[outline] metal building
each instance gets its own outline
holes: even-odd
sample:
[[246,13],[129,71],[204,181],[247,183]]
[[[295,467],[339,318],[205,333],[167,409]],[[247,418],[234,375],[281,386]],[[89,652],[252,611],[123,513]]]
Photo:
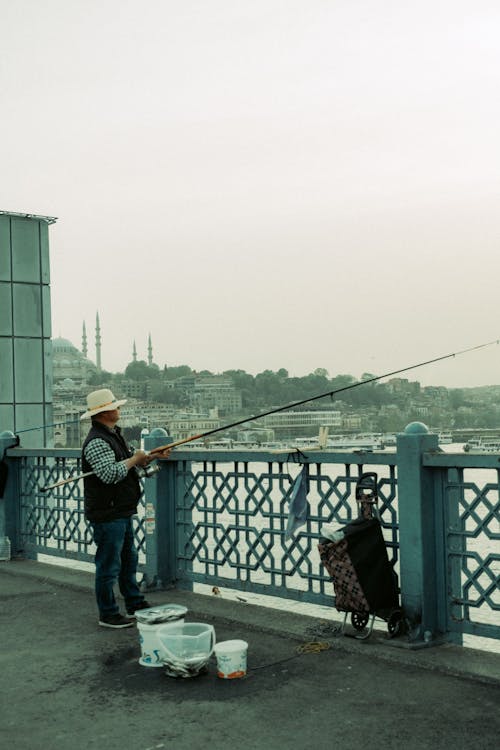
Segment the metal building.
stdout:
[[[49,227],[56,219],[51,217],[0,211],[0,432],[7,430],[17,433],[30,428],[52,423],[52,382]],[[22,444],[26,447],[52,446],[51,430],[31,430],[22,435]]]

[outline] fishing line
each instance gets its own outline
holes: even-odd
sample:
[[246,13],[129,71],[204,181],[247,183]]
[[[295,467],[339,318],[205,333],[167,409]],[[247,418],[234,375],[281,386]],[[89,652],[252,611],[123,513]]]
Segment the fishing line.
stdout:
[[[151,456],[187,443],[202,439],[214,434],[228,430],[245,423],[252,422],[267,416],[327,397],[331,397],[336,394],[347,391],[365,384],[371,383],[412,370],[441,361],[494,345],[500,343],[499,339],[471,347],[455,352],[437,357],[360,381],[320,394],[287,404],[225,425],[176,441],[149,450]],[[79,475],[40,489],[44,492],[71,482],[75,482],[84,477]],[[94,473],[90,471],[87,475]]]
[[[337,389],[304,399],[252,416],[243,419],[183,440],[182,442],[187,442],[214,434],[251,421],[323,398],[332,396],[338,393],[352,389],[362,385],[378,381],[384,378],[399,374],[447,359],[456,357],[464,354],[500,343],[500,339],[495,340],[425,361],[364,380],[355,382]],[[48,425],[42,425],[15,431],[16,435],[27,432],[72,424],[81,422],[80,417],[73,420],[61,421]],[[180,440],[170,446],[181,444]],[[160,448],[154,450],[159,452]]]
[[336,394],[347,391],[365,384],[376,382],[384,378],[392,376],[451,358],[454,358],[463,354],[491,346],[495,344],[499,345],[500,340],[495,340],[489,342],[428,360],[409,366],[347,385],[340,388],[284,405],[237,421],[172,443],[155,448],[150,451],[151,454],[189,442],[204,438],[209,436],[258,419],[308,403],[327,397],[331,397]]
[[47,425],[43,425],[35,427],[22,429],[16,431],[16,435],[26,432],[44,429],[49,429],[52,427],[63,426],[82,421],[78,417],[77,419],[65,421],[61,421],[51,424]]

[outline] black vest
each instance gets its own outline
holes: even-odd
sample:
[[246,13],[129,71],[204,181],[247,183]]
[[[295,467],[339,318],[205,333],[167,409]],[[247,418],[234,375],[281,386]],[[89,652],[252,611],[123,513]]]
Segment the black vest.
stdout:
[[[137,507],[141,494],[141,486],[135,468],[131,468],[124,479],[115,484],[107,484],[103,482],[94,474],[84,478],[84,493],[85,515],[90,522],[103,522],[134,515],[137,511]],[[97,421],[93,421],[92,426],[84,442],[82,449],[82,473],[92,472],[92,467],[85,458],[84,451],[87,445],[92,439],[99,438],[103,440],[110,446],[114,453],[117,461],[126,459],[133,455],[133,450],[128,447],[118,427],[112,431]]]

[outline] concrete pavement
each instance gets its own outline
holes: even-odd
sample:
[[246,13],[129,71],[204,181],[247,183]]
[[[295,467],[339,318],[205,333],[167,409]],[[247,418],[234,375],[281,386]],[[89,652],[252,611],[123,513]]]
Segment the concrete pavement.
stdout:
[[[377,748],[497,749],[500,732],[500,655],[452,646],[441,646],[415,651],[389,643],[384,632],[362,642],[340,636],[314,618],[182,591],[148,593],[148,599],[155,604],[174,602],[188,606],[186,620],[213,623],[218,641],[240,637],[249,643],[247,677],[228,681],[217,678],[214,658],[207,673],[187,680],[168,677],[163,669],[143,668],[138,662],[140,652],[137,627],[116,631],[98,627],[90,574],[30,561],[0,563],[1,628],[0,685],[1,690],[0,731],[3,746],[21,750],[45,748],[52,750],[149,750],[167,748],[224,750],[238,746],[243,749],[305,750],[322,744],[344,750]],[[298,653],[299,646],[319,638],[330,647],[317,653]]]

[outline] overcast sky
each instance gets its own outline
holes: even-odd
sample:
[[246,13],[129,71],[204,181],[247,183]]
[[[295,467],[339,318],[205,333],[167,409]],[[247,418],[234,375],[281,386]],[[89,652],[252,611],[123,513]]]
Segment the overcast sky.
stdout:
[[[86,323],[92,359],[96,310],[100,313],[103,368],[121,371],[130,360],[135,339],[139,359],[147,359],[147,337],[151,332],[155,363],[221,371],[237,367],[252,373],[285,367],[291,375],[304,375],[321,366],[331,374],[380,374],[500,338],[499,294],[500,248],[500,5],[497,0],[152,0],[0,0],[0,209],[57,216],[59,221],[50,228],[53,332],[81,346],[82,322]],[[500,345],[407,373],[425,384],[458,386],[500,383]]]

